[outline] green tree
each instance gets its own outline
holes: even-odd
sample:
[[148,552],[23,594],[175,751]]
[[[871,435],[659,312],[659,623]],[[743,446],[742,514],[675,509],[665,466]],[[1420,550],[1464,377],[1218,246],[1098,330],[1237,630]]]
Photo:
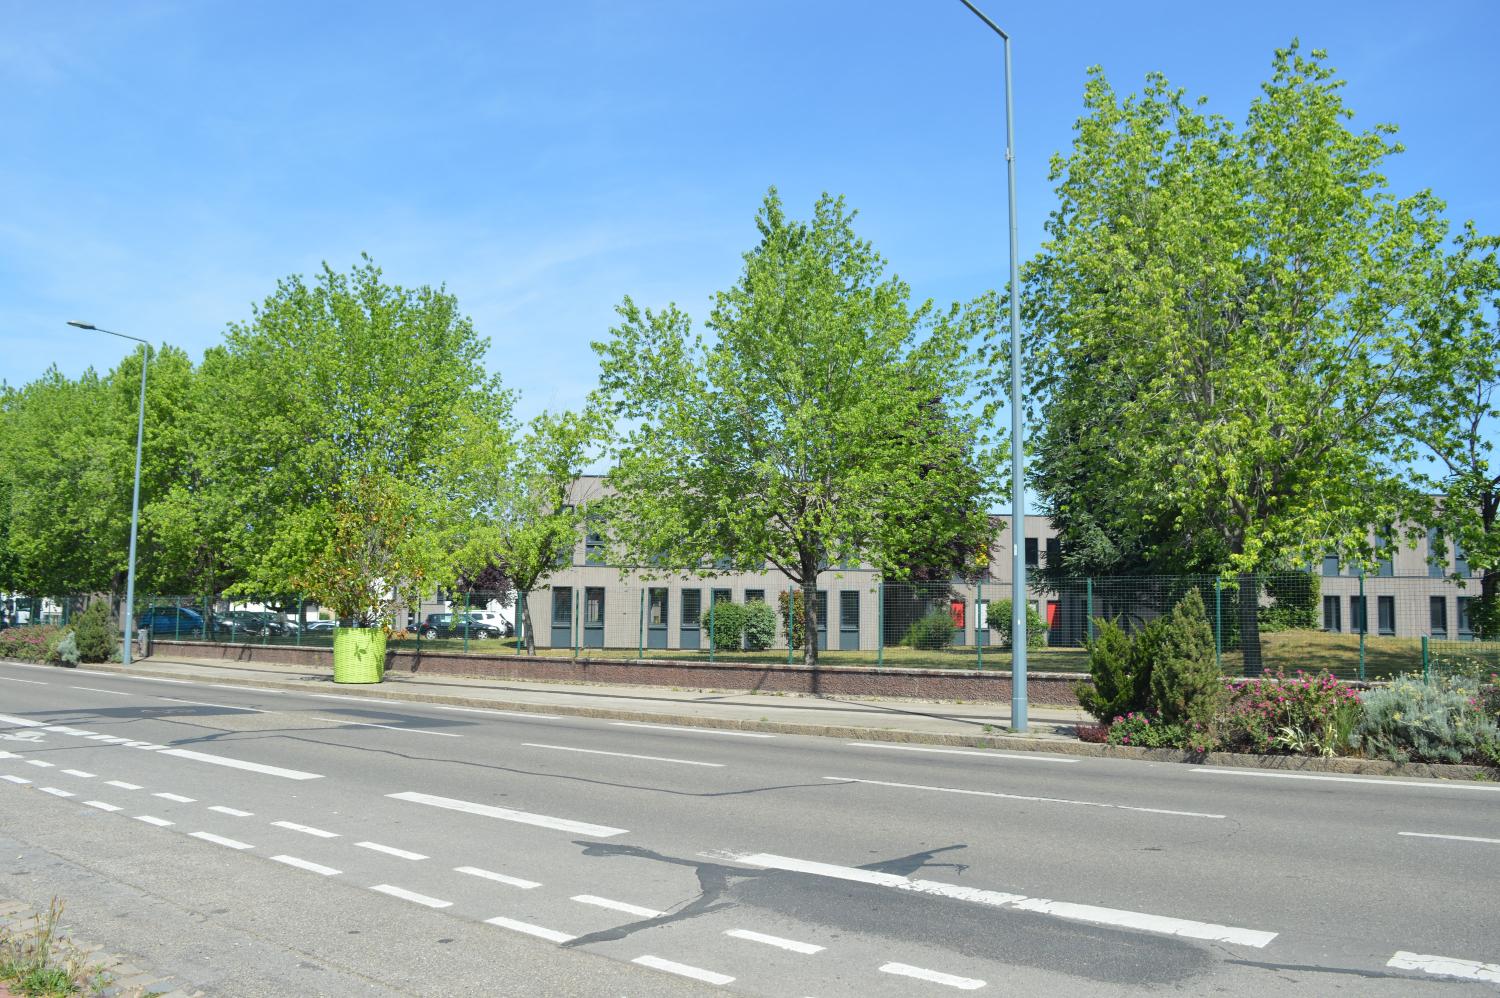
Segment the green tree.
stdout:
[[[1388,125],[1354,132],[1339,82],[1319,51],[1305,57],[1295,45],[1276,54],[1273,73],[1239,130],[1154,74],[1142,95],[1120,100],[1096,69],[1090,76],[1073,149],[1052,161],[1059,202],[1047,223],[1048,241],[1028,270],[1026,311],[1039,342],[1032,376],[1043,423],[1069,428],[1037,457],[1044,466],[1058,462],[1075,484],[1051,510],[1068,540],[1078,498],[1091,507],[1082,525],[1127,538],[1129,555],[1157,566],[1213,567],[1240,574],[1242,592],[1254,592],[1253,572],[1312,562],[1330,547],[1368,559],[1372,526],[1395,522],[1404,490],[1389,461],[1397,447],[1380,418],[1401,396],[1417,319],[1434,293],[1430,277],[1447,231],[1430,194],[1398,199],[1387,191],[1380,163],[1399,148]],[[1238,617],[1247,672],[1260,671],[1256,600],[1241,599]]]
[[512,397],[482,366],[487,344],[443,287],[409,289],[386,283],[380,270],[367,258],[345,275],[326,266],[311,285],[298,277],[283,279],[247,321],[229,326],[224,352],[208,367],[205,394],[209,433],[220,446],[205,486],[213,522],[231,522],[249,541],[235,549],[243,575],[234,592],[271,597],[304,589],[329,602],[342,616],[387,621],[397,601],[406,603],[455,576],[459,533],[480,502],[467,477],[481,455],[493,461],[504,458]]
[[[744,269],[734,286],[715,295],[706,326],[714,337],[706,342],[675,304],[655,313],[625,298],[610,340],[594,344],[601,361],[600,400],[629,427],[607,480],[617,493],[610,501],[611,539],[634,564],[761,569],[767,562],[806,589],[830,566],[868,561],[892,579],[959,537],[963,550],[978,551],[991,534],[986,511],[995,498],[995,449],[982,436],[983,416],[957,404],[971,393],[976,374],[968,343],[995,316],[992,297],[966,310],[955,306],[940,314],[927,302],[912,308],[907,284],[885,274],[886,263],[853,229],[853,216],[841,199],[823,195],[807,223],[788,219],[773,188],[756,217],[760,241],[744,258]],[[815,602],[807,600],[801,630],[806,664],[817,662]],[[979,503],[952,501],[978,493]]]
[[[536,590],[556,568],[569,564],[582,527],[593,520],[590,508],[601,496],[581,490],[580,477],[605,440],[604,424],[598,411],[589,409],[579,413],[541,413],[530,422],[513,455],[478,453],[470,473],[468,487],[483,498],[461,530],[457,561],[461,571],[471,576],[495,568],[523,594]],[[530,655],[536,652],[530,600],[526,600],[518,624]]]

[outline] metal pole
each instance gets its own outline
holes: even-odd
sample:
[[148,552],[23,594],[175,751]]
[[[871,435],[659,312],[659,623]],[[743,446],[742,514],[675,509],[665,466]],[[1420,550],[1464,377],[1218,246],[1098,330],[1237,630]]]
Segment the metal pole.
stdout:
[[715,608],[714,591],[713,587],[709,587],[710,597],[709,619],[710,629],[710,639],[709,658],[711,664],[715,661]]
[[644,636],[647,592],[643,586],[641,593],[639,624],[640,628],[638,650],[638,660],[644,659]]
[[1222,664],[1221,660],[1222,650],[1222,579],[1216,576],[1215,581],[1215,652],[1216,668],[1222,674]]
[[298,603],[297,617],[296,636],[295,643],[297,647],[301,647],[301,639],[305,621],[305,617],[304,608],[305,598],[299,596]]
[[883,667],[884,635],[884,610],[883,591],[884,585],[883,580],[877,585],[878,615],[877,651],[877,668]]
[[131,636],[134,623],[134,592],[136,572],[137,535],[139,512],[139,501],[146,392],[147,365],[150,351],[149,344],[145,344],[142,354],[141,390],[138,414],[138,424],[129,547],[122,664],[127,668],[132,662]]
[[470,635],[469,620],[470,594],[466,590],[464,604],[464,628],[463,651],[466,655],[469,650],[469,639]]
[[1429,637],[1426,635],[1421,636],[1421,651],[1424,682],[1430,681]]
[[787,638],[788,642],[787,657],[787,664],[792,665],[794,636],[793,624],[796,614],[795,599],[793,586],[789,585],[788,592]]
[[[977,665],[977,669],[983,671],[983,651],[984,639],[987,634],[988,626],[988,608],[984,605],[982,581],[977,586],[977,592],[975,604],[974,625]],[[982,631],[979,611],[981,607],[985,607],[984,618],[983,622],[984,628]]]
[[1364,585],[1365,579],[1364,571],[1361,569],[1359,576],[1360,625],[1359,644],[1359,670],[1358,677],[1362,682],[1366,677],[1366,636],[1368,628],[1368,611]]
[[579,612],[579,600],[580,594],[576,586],[573,593],[572,631],[573,637],[573,657],[576,659],[579,653],[579,633],[580,629]]
[[1086,577],[1086,632],[1088,641],[1092,643],[1093,637],[1093,584],[1092,577]]

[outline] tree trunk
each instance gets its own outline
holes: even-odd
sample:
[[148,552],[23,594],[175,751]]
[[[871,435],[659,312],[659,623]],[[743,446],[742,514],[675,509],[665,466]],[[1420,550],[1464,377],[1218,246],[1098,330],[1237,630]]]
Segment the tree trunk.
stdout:
[[526,654],[536,656],[536,646],[532,624],[530,600],[525,598],[525,592],[518,597],[518,601],[521,605],[521,614],[519,620],[523,632]]
[[804,638],[804,664],[808,666],[816,666],[818,658],[817,611],[816,600],[818,565],[818,559],[811,552],[804,552],[801,557],[801,571],[804,602],[803,614]]
[[1239,574],[1238,606],[1239,610],[1239,633],[1243,664],[1243,674],[1247,677],[1261,676],[1263,670],[1258,615],[1260,584],[1259,576],[1251,571]]
[[1473,615],[1471,626],[1475,637],[1484,641],[1500,641],[1500,569],[1488,568],[1481,579],[1479,600],[1477,610]]

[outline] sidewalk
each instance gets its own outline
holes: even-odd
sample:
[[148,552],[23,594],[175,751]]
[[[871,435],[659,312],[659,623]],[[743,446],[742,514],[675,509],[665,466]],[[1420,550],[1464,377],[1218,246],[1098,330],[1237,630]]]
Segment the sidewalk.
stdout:
[[[269,663],[235,663],[154,655],[132,664],[129,674],[362,697],[673,724],[879,740],[984,745],[995,736],[1010,735],[1010,704],[838,698],[780,693],[721,692],[641,686],[558,683],[454,677],[415,677],[388,671],[383,684],[334,686],[329,670]],[[1029,710],[1029,737],[1042,742],[1073,742],[1073,726],[1091,722],[1084,711],[1054,706],[1037,706]],[[124,672],[117,664],[88,668]]]

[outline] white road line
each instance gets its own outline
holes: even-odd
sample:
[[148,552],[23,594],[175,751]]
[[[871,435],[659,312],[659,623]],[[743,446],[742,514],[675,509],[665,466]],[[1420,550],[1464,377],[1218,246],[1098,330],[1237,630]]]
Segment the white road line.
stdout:
[[434,898],[391,885],[385,884],[372,885],[371,890],[436,909],[450,907],[452,902]]
[[576,937],[566,933],[536,925],[498,916],[485,920],[486,923],[547,940],[559,944],[571,941]]
[[246,817],[253,816],[253,813],[221,805],[209,806],[208,810],[236,817]]
[[0,678],[9,681],[28,684],[41,685],[50,685],[43,681],[28,680],[12,677],[0,676]]
[[22,758],[18,754],[7,751],[0,751],[0,759],[18,759]]
[[124,737],[104,734],[99,734],[90,736],[90,740],[95,740],[103,742],[107,744],[121,744],[131,740]]
[[327,876],[339,875],[341,871],[333,868],[288,855],[283,854],[270,857],[272,860],[301,869]]
[[189,681],[169,679],[166,678],[132,675],[121,678],[127,678],[139,681],[147,681],[172,684],[185,685],[198,685]]
[[86,734],[92,734],[92,732],[84,732],[68,726],[58,725],[45,725],[43,730],[71,735]]
[[55,796],[67,798],[76,796],[74,793],[54,787],[39,787],[41,791]]
[[724,768],[724,764],[625,753],[537,743],[521,743],[526,747],[530,747],[579,753],[685,765],[713,768]]
[[86,736],[89,740],[106,741],[111,740],[114,736],[104,734],[92,733]]
[[174,825],[174,822],[150,815],[137,815],[134,819],[158,827],[170,827]]
[[55,764],[48,761],[37,759],[25,759],[24,763],[40,768],[53,768]]
[[674,974],[721,986],[732,982],[736,979],[731,976],[667,960],[651,955],[644,955],[633,959],[633,963]]
[[33,781],[18,776],[7,774],[0,775],[0,779],[19,785],[29,785]]
[[895,962],[885,964],[879,968],[881,972],[908,977],[953,987],[963,990],[976,990],[986,986],[986,981],[968,978]]
[[162,746],[153,746],[152,743],[140,741],[126,741],[122,743],[125,747],[140,748],[150,747],[157,748]]
[[829,780],[906,789],[941,792],[1028,802],[1048,803],[1121,810],[1142,813],[1214,819],[1223,819],[1226,815],[1183,811],[1089,801],[1013,794],[957,788],[949,788],[826,775],[824,779]]
[[105,781],[107,785],[126,790],[138,790],[143,789],[142,786],[131,783],[115,780]]
[[1500,838],[1490,838],[1432,833],[1408,832],[1399,832],[1399,836],[1437,839],[1488,844],[1500,844]]
[[24,727],[45,727],[44,723],[14,716],[0,714],[0,722],[7,723],[15,726]]
[[470,866],[456,867],[454,871],[512,886],[522,889],[531,889],[541,886],[540,883],[510,876]]
[[433,735],[445,737],[462,737],[459,733],[439,732],[424,729],[368,722],[355,721],[347,719],[311,716],[311,719],[335,723],[342,725],[349,725],[380,728],[400,732]]
[[309,696],[319,698],[337,700],[347,703],[371,703],[394,706],[407,707],[412,705],[405,701],[398,701],[355,695],[309,694]]
[[1387,967],[1420,971],[1439,976],[1456,977],[1500,984],[1500,964],[1488,964],[1475,961],[1397,951],[1387,963]]
[[429,856],[392,847],[369,841],[362,841],[354,844],[358,847],[364,848],[405,859],[415,861],[426,860]]
[[1002,759],[1059,764],[1077,764],[1080,759],[1047,755],[1043,753],[1025,753],[941,748],[877,742],[852,741],[845,744],[849,746],[926,753],[971,756],[993,759]]
[[988,905],[1042,913],[1067,920],[1115,926],[1184,937],[1226,942],[1262,948],[1276,938],[1277,933],[1124,910],[983,890],[933,881],[911,879],[899,875],[769,854],[742,854],[720,852],[702,854],[708,858],[725,859],[767,869],[777,869],[900,889],[926,894],[949,897]]
[[702,727],[691,727],[635,722],[610,721],[613,726],[622,726],[669,731],[681,733],[708,734],[765,739],[775,738],[775,734]]
[[511,711],[495,709],[466,707],[440,704],[422,704],[424,708],[447,710],[452,711],[495,715],[520,718],[553,720],[560,719],[558,716],[520,711]]
[[246,850],[254,848],[252,845],[210,833],[201,831],[190,833],[190,836],[219,845],[238,850]]
[[171,748],[162,750],[161,755],[168,755],[253,772],[294,780],[308,780],[322,778],[321,774],[316,774],[257,763],[184,749]]
[[74,769],[65,769],[61,771],[65,774],[81,778],[95,778],[96,774]]
[[328,831],[288,821],[279,820],[271,822],[273,826],[295,831],[322,838],[333,838],[340,837],[340,833]]
[[391,798],[488,817],[563,831],[573,834],[604,838],[629,833],[625,829],[593,824],[495,806],[415,792],[402,792],[386,795]]
[[97,733],[94,732],[80,729],[74,729],[66,732],[68,734],[75,736],[90,737]]
[[220,704],[216,703],[198,701],[162,696],[157,695],[157,699],[178,703],[206,706],[222,709],[262,713],[269,712],[262,709]]
[[96,800],[85,800],[82,804],[101,810],[109,812],[115,812],[123,809],[119,806]]
[[152,751],[162,750],[167,748],[168,746],[150,743],[134,743],[131,747]]
[[136,694],[126,692],[102,689],[77,686],[68,686],[73,689],[122,696],[132,696]]
[[152,795],[159,798],[180,803],[195,803],[196,799],[168,792],[159,792]]
[[1385,778],[1376,778],[1237,769],[1224,767],[1205,767],[1189,770],[1194,774],[1319,781],[1352,783],[1411,789],[1425,789],[1494,792],[1500,792],[1500,786],[1490,785],[1479,785],[1448,780],[1408,781]]
[[734,929],[723,932],[726,936],[773,946],[806,955],[811,955],[822,951],[826,948],[819,945],[807,943],[743,929]]
[[638,916],[644,918],[656,918],[661,917],[666,913],[640,906],[591,895],[578,895],[570,899],[574,901]]

